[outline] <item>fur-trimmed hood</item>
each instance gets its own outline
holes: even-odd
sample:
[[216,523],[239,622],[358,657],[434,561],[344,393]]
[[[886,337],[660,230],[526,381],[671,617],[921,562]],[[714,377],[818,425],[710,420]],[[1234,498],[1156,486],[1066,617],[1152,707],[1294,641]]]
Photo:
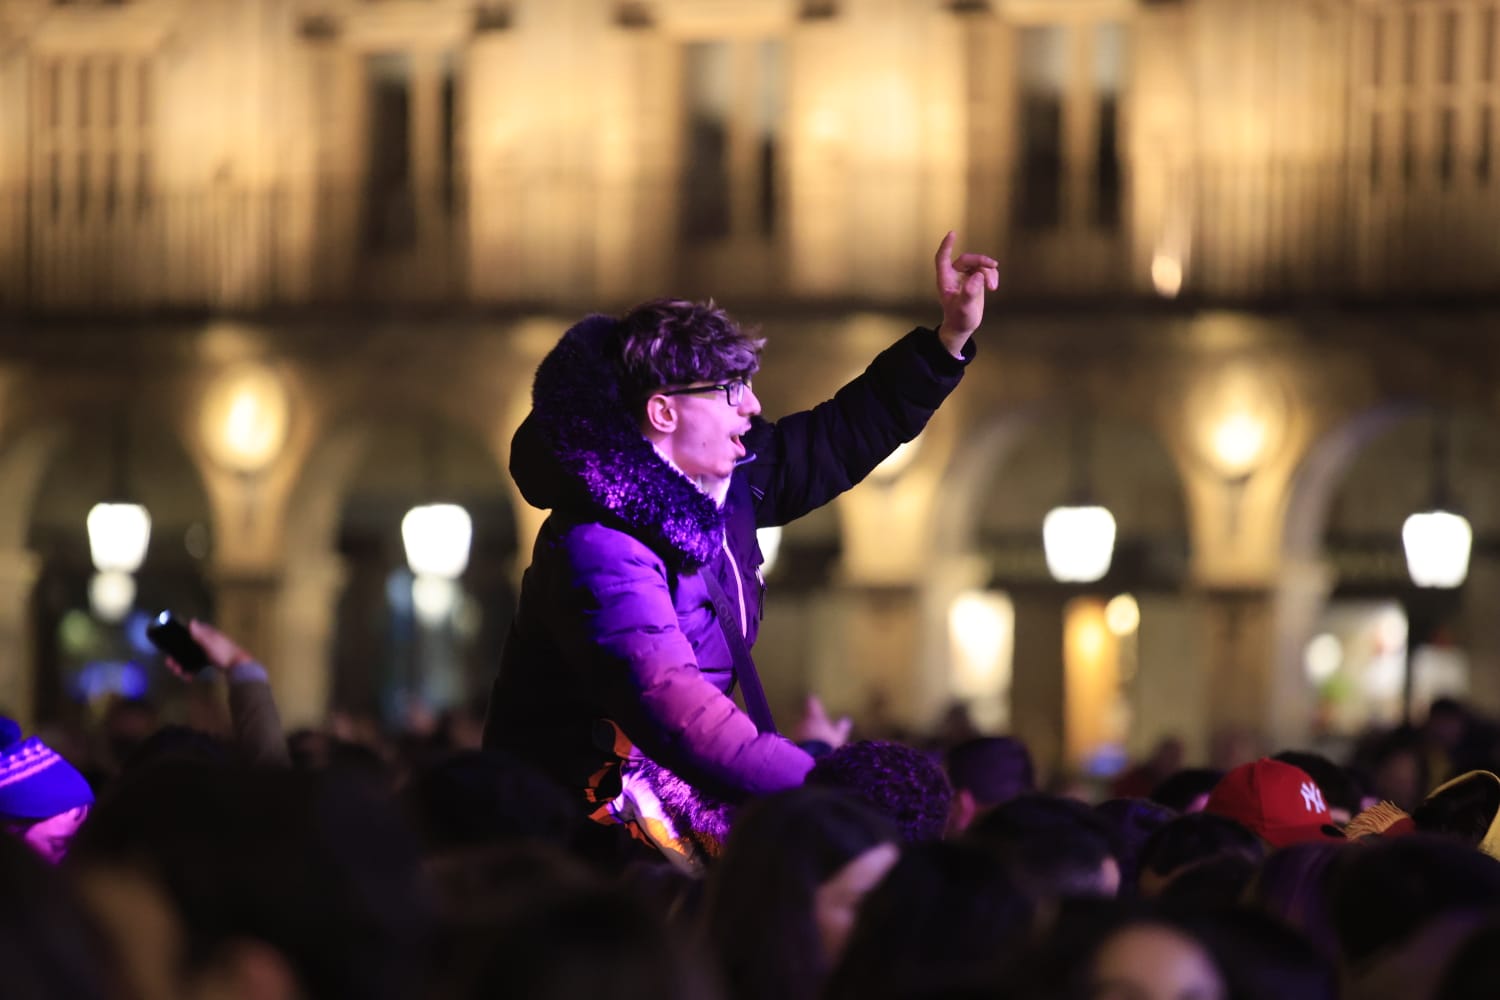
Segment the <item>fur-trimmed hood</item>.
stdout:
[[724,517],[718,505],[661,456],[642,433],[621,390],[611,355],[618,324],[613,317],[595,314],[585,318],[569,330],[539,365],[532,389],[532,411],[513,439],[509,471],[527,502],[541,509],[554,509],[585,516],[601,515],[652,548],[673,567],[690,568],[706,564],[720,544]]

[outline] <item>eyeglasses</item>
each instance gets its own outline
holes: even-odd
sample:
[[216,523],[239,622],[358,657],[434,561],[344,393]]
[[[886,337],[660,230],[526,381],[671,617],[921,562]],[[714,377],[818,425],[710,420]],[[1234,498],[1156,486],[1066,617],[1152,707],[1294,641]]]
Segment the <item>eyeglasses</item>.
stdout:
[[664,396],[671,396],[691,394],[700,394],[715,391],[723,391],[727,405],[733,407],[738,406],[743,398],[744,393],[752,385],[749,377],[735,379],[722,383],[710,385],[665,390],[661,390],[658,394]]

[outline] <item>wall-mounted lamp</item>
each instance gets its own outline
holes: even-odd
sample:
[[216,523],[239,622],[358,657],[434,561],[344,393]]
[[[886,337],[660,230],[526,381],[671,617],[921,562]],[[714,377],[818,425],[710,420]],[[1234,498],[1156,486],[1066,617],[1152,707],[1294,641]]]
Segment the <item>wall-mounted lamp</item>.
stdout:
[[1069,504],[1055,508],[1045,516],[1043,524],[1044,553],[1049,571],[1055,580],[1066,583],[1091,583],[1107,575],[1111,563],[1116,534],[1116,521],[1108,509],[1093,502],[1089,485],[1090,452],[1086,419],[1080,417],[1074,420],[1070,451],[1072,478]]
[[1425,588],[1453,589],[1461,586],[1466,579],[1473,539],[1472,529],[1467,519],[1455,511],[1449,489],[1450,429],[1447,417],[1437,416],[1433,422],[1431,449],[1433,475],[1431,504],[1428,510],[1410,515],[1403,525],[1402,536],[1409,574],[1415,586]]
[[205,449],[215,462],[233,471],[248,475],[261,471],[279,455],[287,437],[290,405],[284,382],[273,370],[260,364],[250,363],[232,368],[215,379],[205,395],[200,417],[200,431]]

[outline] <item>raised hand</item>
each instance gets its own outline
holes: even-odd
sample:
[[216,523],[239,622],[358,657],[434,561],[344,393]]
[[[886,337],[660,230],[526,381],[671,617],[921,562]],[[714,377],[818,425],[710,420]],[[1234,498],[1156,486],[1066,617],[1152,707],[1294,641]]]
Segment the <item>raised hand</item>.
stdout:
[[956,357],[961,356],[962,349],[983,320],[985,290],[998,290],[998,262],[992,258],[978,253],[964,253],[954,259],[955,232],[949,231],[943,239],[935,257],[936,283],[943,314],[939,335],[946,349]]
[[835,721],[829,718],[821,701],[816,695],[809,695],[804,706],[804,712],[795,729],[796,739],[800,741],[820,741],[836,749],[846,743],[852,730],[852,720],[846,716]]

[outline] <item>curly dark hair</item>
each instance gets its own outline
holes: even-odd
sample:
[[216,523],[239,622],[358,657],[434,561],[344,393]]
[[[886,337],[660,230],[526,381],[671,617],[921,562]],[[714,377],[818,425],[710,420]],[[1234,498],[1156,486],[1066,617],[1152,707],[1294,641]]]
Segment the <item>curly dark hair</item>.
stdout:
[[658,299],[638,305],[618,321],[618,344],[623,400],[643,401],[656,388],[699,382],[751,377],[759,368],[759,356],[765,342],[744,330],[711,300],[701,303],[684,300]]
[[818,759],[806,779],[808,785],[846,789],[897,823],[905,843],[914,843],[941,839],[946,832],[953,794],[948,778],[938,761],[917,749],[895,742],[867,740],[845,745]]

